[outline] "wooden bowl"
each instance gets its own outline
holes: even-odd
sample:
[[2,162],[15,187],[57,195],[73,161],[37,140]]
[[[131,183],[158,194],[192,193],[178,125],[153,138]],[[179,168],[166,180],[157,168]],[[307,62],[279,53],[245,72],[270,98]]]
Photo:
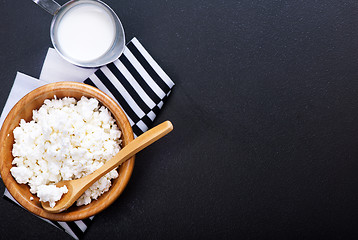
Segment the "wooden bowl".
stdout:
[[[46,85],[36,89],[26,95],[12,108],[4,122],[0,132],[0,140],[1,144],[0,151],[0,170],[3,181],[6,187],[13,197],[25,208],[29,211],[41,217],[52,220],[59,221],[74,221],[90,217],[100,212],[106,208],[117,199],[124,189],[130,178],[134,165],[134,156],[118,168],[119,178],[112,180],[112,185],[109,190],[98,198],[87,205],[78,207],[74,205],[64,212],[60,213],[48,213],[42,208],[38,197],[30,193],[28,184],[18,184],[12,176],[10,172],[13,160],[12,149],[14,141],[13,130],[18,126],[21,118],[28,122],[32,119],[32,111],[39,108],[43,104],[45,99],[52,99],[55,95],[59,98],[68,97],[73,97],[78,100],[83,96],[95,98],[102,104],[109,109],[116,121],[118,126],[122,132],[122,146],[126,145],[133,140],[133,134],[132,129],[126,116],[122,110],[115,101],[98,89],[82,83],[72,82],[60,82]],[[34,200],[30,200],[32,196]]]

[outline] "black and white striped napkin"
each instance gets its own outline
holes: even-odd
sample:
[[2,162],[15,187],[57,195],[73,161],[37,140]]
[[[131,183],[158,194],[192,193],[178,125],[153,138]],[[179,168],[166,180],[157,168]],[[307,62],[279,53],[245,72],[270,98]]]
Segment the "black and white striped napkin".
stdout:
[[[86,79],[82,82],[96,87],[103,91],[117,101],[127,115],[136,137],[149,129],[155,119],[170,93],[174,83],[135,37],[127,45],[123,53],[119,59],[109,64],[98,69]],[[59,73],[57,77],[55,81],[68,81],[72,73],[74,80],[93,70],[85,70],[71,65],[59,58],[53,50],[49,50],[41,73],[40,80],[35,79],[20,73],[18,73],[7,102],[4,108],[1,116],[2,122],[7,113],[18,100],[27,93],[37,87],[53,81],[53,74]],[[87,219],[71,222],[60,222],[43,219],[58,228],[65,231],[75,239],[79,239],[82,237],[92,221],[94,216]],[[13,202],[17,203],[7,190],[5,189],[4,198]],[[64,73],[67,74],[66,79],[59,76]],[[31,80],[31,84],[26,83]],[[28,85],[28,89],[23,88]],[[60,72],[57,72],[60,67]]]
[[133,129],[134,134],[137,136],[148,130],[156,116],[159,112],[170,93],[174,83],[143,47],[135,37],[127,45],[123,53],[119,59],[99,69],[92,75],[83,82],[89,84],[98,88],[103,91],[116,100],[125,112]]

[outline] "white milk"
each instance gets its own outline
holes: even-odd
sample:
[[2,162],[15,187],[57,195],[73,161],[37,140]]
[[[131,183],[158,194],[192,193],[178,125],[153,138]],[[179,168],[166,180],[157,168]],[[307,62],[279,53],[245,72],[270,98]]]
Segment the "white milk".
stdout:
[[59,23],[57,33],[58,47],[63,54],[64,55],[76,61],[87,62],[97,59],[107,52],[114,42],[115,34],[115,25],[114,21],[109,13],[101,7],[94,4],[90,4],[84,3],[85,4],[80,4],[72,8],[67,12],[63,16]]

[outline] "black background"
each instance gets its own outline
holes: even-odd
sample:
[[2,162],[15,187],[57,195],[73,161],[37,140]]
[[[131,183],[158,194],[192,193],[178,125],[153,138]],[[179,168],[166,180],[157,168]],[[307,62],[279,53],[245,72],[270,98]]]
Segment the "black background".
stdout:
[[[281,1],[187,0],[175,1],[105,0],[119,16],[124,26],[128,40],[136,36],[174,81],[176,85],[156,123],[169,119],[173,122],[175,130],[165,138],[138,154],[132,177],[125,191],[115,203],[96,217],[83,239],[354,239],[358,238],[358,147],[358,3],[354,1]],[[51,16],[29,0],[1,0],[0,5],[0,107],[4,106],[17,70],[38,78],[50,42],[49,31]],[[6,201],[0,199],[0,239],[71,239],[68,235]],[[5,190],[2,182],[0,190]]]

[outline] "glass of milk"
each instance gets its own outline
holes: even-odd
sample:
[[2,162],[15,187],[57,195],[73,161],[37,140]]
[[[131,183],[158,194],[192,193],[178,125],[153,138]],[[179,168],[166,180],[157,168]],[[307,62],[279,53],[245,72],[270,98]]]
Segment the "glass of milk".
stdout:
[[54,47],[61,56],[68,61],[78,66],[87,67],[98,67],[109,63],[117,59],[123,53],[125,42],[124,29],[119,19],[113,10],[103,2],[95,0],[72,0],[61,6],[53,0],[32,0],[54,16],[51,24],[50,35]]

